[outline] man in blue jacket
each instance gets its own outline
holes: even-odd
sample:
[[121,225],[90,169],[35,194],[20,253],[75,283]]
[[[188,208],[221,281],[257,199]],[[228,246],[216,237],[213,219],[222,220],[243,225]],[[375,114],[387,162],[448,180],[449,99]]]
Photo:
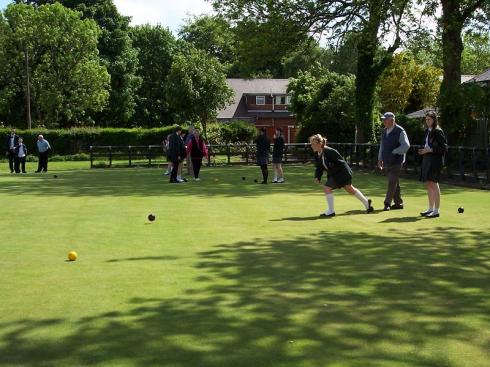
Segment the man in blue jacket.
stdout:
[[[410,146],[410,144],[405,130],[395,122],[395,115],[391,112],[387,112],[381,117],[385,127],[381,135],[380,142],[380,147],[378,155],[378,167],[383,170],[388,178],[388,187],[384,202],[384,210],[400,209],[404,208],[400,190],[399,179],[402,166],[405,161],[405,156]],[[392,200],[394,203],[392,206]]]

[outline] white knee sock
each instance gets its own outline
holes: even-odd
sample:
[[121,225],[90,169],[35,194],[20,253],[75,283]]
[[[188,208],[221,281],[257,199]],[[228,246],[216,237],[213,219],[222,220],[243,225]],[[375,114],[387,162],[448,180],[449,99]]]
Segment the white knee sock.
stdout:
[[355,193],[355,197],[362,202],[366,209],[368,209],[369,205],[368,200],[358,189],[354,189]]
[[332,193],[328,194],[326,194],[326,197],[328,208],[326,212],[326,214],[330,214],[334,212],[335,212],[334,207],[334,194]]

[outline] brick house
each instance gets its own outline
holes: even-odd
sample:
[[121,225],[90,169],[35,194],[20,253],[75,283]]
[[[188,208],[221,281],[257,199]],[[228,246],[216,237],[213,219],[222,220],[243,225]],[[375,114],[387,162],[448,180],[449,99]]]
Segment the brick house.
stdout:
[[228,122],[236,120],[246,121],[253,124],[258,128],[266,127],[267,131],[267,136],[271,139],[274,133],[275,127],[281,127],[283,132],[286,143],[293,143],[294,141],[297,129],[297,122],[295,116],[288,110],[289,98],[287,94],[288,79],[235,79],[231,78],[227,80],[229,86],[234,92],[234,102],[219,112],[217,118],[218,122]]

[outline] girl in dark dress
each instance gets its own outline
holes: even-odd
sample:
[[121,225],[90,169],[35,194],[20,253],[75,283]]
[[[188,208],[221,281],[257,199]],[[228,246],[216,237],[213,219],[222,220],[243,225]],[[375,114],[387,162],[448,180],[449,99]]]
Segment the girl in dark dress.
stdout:
[[193,135],[189,141],[186,147],[188,155],[191,157],[191,162],[193,167],[194,181],[200,181],[199,175],[202,164],[203,157],[208,157],[208,152],[206,144],[200,135],[200,129],[193,129]]
[[435,218],[440,216],[439,207],[440,209],[440,189],[439,187],[440,175],[443,165],[443,157],[447,150],[447,142],[443,130],[438,126],[437,115],[434,111],[429,111],[426,115],[425,119],[427,127],[425,134],[424,148],[418,150],[418,154],[422,156],[422,164],[420,180],[426,183],[429,203],[428,209],[420,214],[428,218]]
[[268,169],[267,165],[268,165],[270,149],[270,144],[268,139],[266,135],[266,129],[261,127],[260,133],[256,140],[257,156],[257,163],[261,168],[263,179],[262,184],[267,184],[268,174]]
[[274,137],[274,143],[272,159],[273,166],[274,172],[274,178],[272,183],[285,183],[284,178],[282,166],[282,160],[284,152],[284,139],[282,135],[282,129],[278,127],[276,130]]
[[338,151],[327,146],[327,140],[319,134],[317,134],[310,137],[309,141],[312,148],[315,153],[316,163],[315,182],[320,184],[323,171],[327,170],[327,180],[324,186],[324,192],[326,196],[326,200],[328,205],[326,212],[320,214],[320,216],[331,217],[335,216],[333,189],[342,188],[349,193],[355,196],[363,203],[367,213],[371,213],[374,209],[371,205],[371,200],[366,198],[359,190],[352,185],[352,172],[350,168]]

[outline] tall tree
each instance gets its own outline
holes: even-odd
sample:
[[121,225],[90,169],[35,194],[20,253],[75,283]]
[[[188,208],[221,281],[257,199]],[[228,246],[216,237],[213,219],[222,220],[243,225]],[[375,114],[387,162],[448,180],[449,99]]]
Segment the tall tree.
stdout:
[[226,77],[223,67],[216,58],[211,57],[201,50],[198,50],[191,46],[184,44],[181,51],[174,59],[169,77],[169,87],[172,91],[171,96],[172,105],[176,108],[180,117],[185,120],[197,122],[198,121],[202,124],[204,135],[207,140],[207,123],[215,118],[218,111],[226,106],[231,100],[233,93],[226,83]]
[[134,126],[154,127],[168,125],[174,123],[174,115],[175,111],[169,101],[169,95],[172,91],[168,87],[167,83],[173,59],[177,51],[177,46],[176,39],[169,30],[160,26],[156,26],[144,25],[135,27],[131,29],[131,38],[134,46],[138,51],[139,68],[138,74],[142,79],[142,84],[137,93],[136,100],[136,111],[132,119]]
[[179,38],[191,44],[196,48],[204,51],[211,56],[216,57],[219,61],[226,69],[228,77],[234,77],[238,76],[237,37],[235,31],[228,22],[223,17],[217,16],[204,15],[188,19],[179,31]]
[[[287,49],[293,48],[302,42],[308,34],[325,34],[335,41],[347,34],[355,34],[357,38],[356,103],[357,141],[364,142],[373,138],[373,124],[372,124],[376,84],[383,70],[389,65],[393,53],[400,44],[404,23],[411,21],[412,0],[348,0],[344,1],[288,0],[277,2],[266,0],[212,0],[216,9],[227,16],[241,24],[247,25],[252,24],[262,31],[261,37],[263,41],[256,50],[267,50],[275,47],[274,42],[277,38],[280,46]],[[393,40],[389,47],[383,47],[383,42],[389,34]],[[244,33],[244,37],[240,37],[240,42],[249,42],[249,34]]]
[[[482,11],[490,9],[490,4],[488,0],[440,0],[440,4],[442,8],[442,14],[439,20],[442,34],[443,76],[439,103],[441,110],[441,117],[448,131],[453,138],[457,138],[456,133],[461,122],[465,120],[464,111],[463,107],[460,102],[462,89],[460,88],[461,80],[461,60],[464,47],[462,37],[462,32],[465,25],[475,16],[475,12]],[[428,5],[432,5],[429,1]]]
[[126,17],[119,14],[113,0],[15,0],[19,2],[25,2],[38,5],[48,4],[58,2],[64,6],[81,12],[84,18],[94,19],[101,29],[98,41],[99,53],[111,76],[111,86],[109,102],[104,110],[94,116],[98,123],[103,126],[130,126],[132,117],[135,111],[136,103],[135,99],[136,93],[141,84],[141,78],[137,76],[138,60],[136,51],[133,47],[129,35],[129,29],[130,17]]
[[[37,8],[26,4],[11,4],[7,8],[1,21],[4,41],[0,55],[0,64],[7,66],[5,70],[0,70],[0,85],[6,82],[5,89],[8,92],[1,97],[16,97],[24,91],[24,86],[19,85],[19,81],[25,82],[26,78],[14,74],[20,70],[14,64],[22,64],[26,54],[29,59],[32,88],[32,101],[34,113],[37,123],[50,127],[67,127],[86,122],[90,112],[99,111],[104,107],[108,99],[109,77],[106,68],[99,63],[97,47],[97,38],[100,31],[94,20],[81,20],[80,13],[68,9],[59,4],[41,6]],[[8,99],[3,105],[9,104]]]
[[296,78],[291,78],[288,87],[288,91],[291,95],[291,110],[296,113],[300,127],[300,132],[296,138],[298,142],[305,142],[311,134],[320,133],[331,141],[340,142],[352,142],[354,137],[355,105],[354,91],[355,87],[355,79],[353,75],[342,75],[321,69],[310,72],[300,72]]

